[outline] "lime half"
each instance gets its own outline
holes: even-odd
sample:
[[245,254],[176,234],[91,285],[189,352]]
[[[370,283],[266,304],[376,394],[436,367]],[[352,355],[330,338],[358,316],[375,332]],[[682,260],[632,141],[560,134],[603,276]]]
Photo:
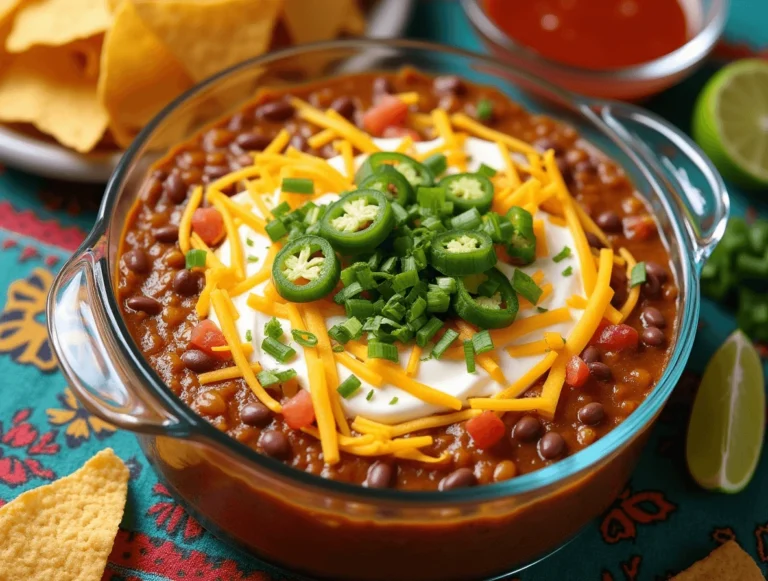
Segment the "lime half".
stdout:
[[693,478],[705,489],[731,493],[738,492],[747,485],[757,466],[763,441],[765,421],[765,387],[762,366],[758,353],[748,338],[737,329],[718,350],[708,364],[694,403],[687,434],[686,453],[688,467]]
[[699,97],[695,106],[693,120],[693,137],[724,176],[746,187],[768,187],[768,60],[746,59],[731,64],[723,68],[709,80]]

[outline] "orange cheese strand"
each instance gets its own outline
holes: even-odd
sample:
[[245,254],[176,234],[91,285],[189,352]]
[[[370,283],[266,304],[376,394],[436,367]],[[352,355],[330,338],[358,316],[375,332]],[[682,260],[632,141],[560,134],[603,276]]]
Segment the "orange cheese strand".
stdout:
[[203,192],[202,188],[198,186],[194,190],[183,212],[179,225],[179,245],[181,250],[185,255],[191,248],[190,242],[192,218],[195,211],[199,206],[203,197]]
[[[540,377],[552,367],[558,356],[557,352],[553,351],[545,355],[543,359],[531,368],[520,378],[514,383],[495,395],[493,399],[507,399],[516,398],[527,390]],[[479,409],[492,409],[490,408],[476,408]]]
[[536,239],[536,258],[541,258],[550,256],[545,232],[545,225],[544,220],[538,219],[534,221],[534,232]]
[[340,363],[348,369],[360,379],[376,387],[381,387],[384,383],[384,378],[379,374],[368,367],[362,362],[346,353],[340,352],[342,353],[334,353],[334,358]]
[[421,357],[423,350],[419,345],[414,344],[412,349],[406,369],[406,373],[409,377],[413,378],[418,374],[418,370],[420,363]]
[[[640,295],[640,285],[636,285],[631,288],[627,299],[620,310],[620,322],[625,322],[636,306]],[[624,248],[620,248],[619,251],[620,255],[625,259],[627,267],[627,278],[631,280],[631,274],[633,269],[636,264],[636,261],[630,252]]]
[[[240,378],[243,378],[241,369],[237,366],[233,366],[213,371],[201,373],[197,375],[198,382],[202,385],[205,385],[222,381]],[[256,373],[260,372],[263,369],[259,363],[251,363],[251,369]]]
[[214,251],[203,242],[199,235],[193,232],[190,237],[189,242],[192,248],[206,251],[206,268],[224,267],[223,263],[216,257]]
[[525,142],[489,128],[475,121],[463,113],[454,113],[450,118],[454,126],[461,128],[481,138],[497,143],[503,143],[512,150],[526,154],[538,154],[537,150]]
[[281,248],[281,244],[277,242],[273,242],[268,251],[261,269],[255,274],[245,279],[230,289],[231,296],[238,296],[248,291],[267,280],[271,277],[272,265],[275,257]]
[[531,332],[548,327],[555,324],[565,322],[571,319],[570,310],[566,307],[551,310],[544,313],[537,314],[523,319],[519,319],[514,322],[510,326],[503,329],[492,330],[490,334],[493,340],[494,344],[498,347],[506,345],[510,343],[514,340]]
[[368,135],[360,130],[334,111],[330,110],[324,113],[307,103],[297,98],[291,98],[291,104],[297,109],[299,117],[309,122],[324,128],[333,130],[336,134],[348,140],[351,144],[364,153],[372,153],[380,150],[374,143]]
[[[503,371],[498,364],[491,356],[490,353],[484,353],[475,356],[475,362],[485,370],[493,380],[502,385],[507,383],[506,377],[504,376]],[[472,325],[458,318],[455,323],[460,335],[461,341],[470,340],[477,331]]]
[[218,194],[215,196],[211,195],[209,197],[214,208],[218,210],[222,216],[225,230],[230,247],[230,267],[234,268],[238,279],[244,279],[244,256],[240,236],[233,219],[225,203],[221,200],[222,194]]
[[459,399],[417,381],[407,376],[400,368],[393,364],[382,360],[381,367],[377,366],[385,382],[390,384],[410,394],[424,402],[457,410],[462,409],[462,403]]

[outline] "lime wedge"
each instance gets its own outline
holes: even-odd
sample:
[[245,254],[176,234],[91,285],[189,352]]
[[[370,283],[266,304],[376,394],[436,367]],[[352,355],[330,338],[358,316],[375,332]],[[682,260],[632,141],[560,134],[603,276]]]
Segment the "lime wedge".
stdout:
[[689,470],[696,482],[706,489],[730,493],[738,492],[746,486],[754,473],[759,459],[764,435],[765,417],[765,388],[762,365],[758,353],[746,335],[737,329],[718,350],[708,364],[694,402],[687,435],[686,448],[686,457]]
[[693,118],[693,137],[724,176],[746,187],[764,187],[768,185],[768,60],[746,59],[731,64],[723,68],[709,80],[696,102]]

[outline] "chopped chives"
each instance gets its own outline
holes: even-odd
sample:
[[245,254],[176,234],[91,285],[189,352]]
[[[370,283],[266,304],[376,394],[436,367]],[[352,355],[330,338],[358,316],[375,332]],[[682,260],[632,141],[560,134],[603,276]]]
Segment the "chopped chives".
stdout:
[[337,391],[342,398],[347,399],[356,393],[360,389],[361,385],[361,381],[354,375],[350,375],[337,387]]
[[419,282],[419,275],[417,270],[408,270],[395,275],[392,281],[392,287],[396,292],[400,292],[412,287]]
[[395,397],[394,397],[390,400],[389,405],[394,405],[398,403],[399,399],[396,395]]
[[255,263],[259,261],[259,257],[258,256],[254,256],[250,255],[248,256],[247,257],[247,262],[250,263]]
[[491,297],[496,294],[500,286],[499,281],[489,278],[478,286],[477,290],[477,294],[481,296],[487,297]]
[[399,362],[399,354],[397,348],[393,344],[376,341],[369,341],[368,346],[368,358],[377,359],[383,359],[395,362]]
[[497,170],[483,163],[482,163],[476,172],[486,177],[490,178],[496,176]]
[[200,268],[204,268],[206,263],[206,251],[199,249],[192,249],[187,252],[185,259],[186,259],[186,269]]
[[292,329],[291,332],[293,339],[300,345],[304,347],[314,347],[318,344],[318,340],[316,336],[312,333],[304,330]]
[[457,284],[455,279],[450,277],[438,277],[436,280],[436,284],[446,292],[453,295],[457,290]]
[[413,271],[417,270],[416,259],[412,256],[406,256],[401,259],[401,272]]
[[268,336],[263,341],[261,347],[263,351],[274,358],[279,362],[284,363],[296,356],[296,352],[293,348],[278,341],[272,337]]
[[253,247],[254,245],[254,240],[249,237],[247,237],[246,240],[246,245],[250,247]]
[[513,276],[512,285],[514,290],[530,302],[535,305],[538,301],[543,291],[532,278],[520,269],[516,269]]
[[476,230],[482,223],[482,218],[479,211],[476,207],[474,207],[458,215],[451,218],[451,227],[455,230]]
[[439,176],[445,172],[447,168],[447,159],[445,155],[441,153],[435,153],[426,158],[423,162],[432,172],[435,176]]
[[646,267],[645,262],[638,262],[632,269],[630,277],[630,288],[646,282],[647,278]]
[[267,387],[279,383],[279,380],[277,376],[271,372],[267,370],[263,370],[256,375],[256,376],[259,383],[264,387]]
[[302,194],[314,194],[314,184],[313,180],[305,178],[286,178],[288,177],[282,179],[281,190],[284,192]]
[[537,306],[536,308],[539,313],[543,313],[548,312],[549,309],[545,308],[546,307]]
[[279,219],[276,218],[271,221],[265,226],[265,230],[271,240],[274,242],[279,240],[288,233],[287,229],[284,223]]
[[373,399],[374,395],[374,389],[371,389],[366,396],[366,400],[369,401],[370,401]]
[[275,339],[280,339],[283,335],[283,330],[281,325],[279,321],[273,316],[265,325],[264,330],[264,334],[268,337]]
[[406,319],[409,323],[417,319],[423,315],[427,308],[427,302],[424,297],[419,296],[410,306],[407,311]]
[[362,334],[363,326],[359,319],[353,316],[340,325],[348,334],[350,338],[354,340],[359,339]]
[[245,335],[245,339],[247,342],[251,342],[252,340],[252,332],[250,329],[246,331]]
[[345,348],[341,345],[335,345],[332,347],[332,351],[338,353],[344,352]]
[[446,312],[450,306],[450,296],[444,290],[436,290],[434,291],[429,291],[426,296],[427,308],[428,312]]
[[475,334],[472,338],[473,347],[476,354],[481,354],[493,350],[494,346],[489,330],[484,330]]
[[393,202],[390,204],[395,218],[396,225],[400,226],[404,224],[408,221],[409,217],[408,213],[398,202]]
[[424,347],[443,326],[444,322],[433,316],[428,322],[418,329],[416,336],[416,342],[420,347]]
[[567,277],[572,275],[573,271],[573,270],[572,266],[569,266],[561,272],[562,276]]
[[571,254],[571,248],[565,245],[562,250],[558,254],[553,257],[553,262],[558,263],[572,255]]
[[341,290],[335,295],[333,300],[338,304],[344,304],[348,300],[354,297],[359,294],[364,290],[362,286],[359,282],[355,281]]
[[477,103],[476,108],[476,112],[477,118],[481,121],[488,121],[492,118],[493,114],[493,103],[488,99],[480,99]]
[[475,360],[475,352],[472,340],[465,340],[463,344],[465,360],[467,371],[469,373],[473,373],[476,371]]
[[392,256],[387,259],[380,267],[381,272],[389,274],[393,274],[396,272],[398,260],[396,256]]
[[280,217],[291,211],[290,205],[287,202],[283,201],[272,209],[271,212],[274,217]]
[[361,320],[365,320],[374,315],[375,311],[374,305],[370,300],[364,299],[349,299],[344,303],[345,311],[347,317],[355,317]]
[[458,337],[460,335],[455,330],[448,328],[438,342],[435,345],[432,351],[432,356],[437,359],[440,359],[443,354]]

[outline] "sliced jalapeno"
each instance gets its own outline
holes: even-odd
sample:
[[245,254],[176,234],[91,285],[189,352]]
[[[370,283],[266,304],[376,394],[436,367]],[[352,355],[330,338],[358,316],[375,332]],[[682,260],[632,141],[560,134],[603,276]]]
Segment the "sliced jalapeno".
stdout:
[[432,240],[430,262],[435,269],[448,276],[461,276],[485,272],[496,264],[497,259],[491,238],[485,233],[481,231],[452,230],[435,235]]
[[477,173],[461,173],[448,176],[442,179],[439,185],[446,189],[446,201],[453,202],[455,209],[461,212],[476,208],[482,213],[487,212],[491,207],[494,195],[494,186],[487,177]]
[[395,219],[391,206],[384,194],[376,190],[368,189],[354,191],[330,205],[321,222],[321,234],[330,241],[333,247],[343,254],[348,255],[373,251],[385,240],[394,227]]
[[360,184],[371,175],[375,173],[381,166],[386,165],[391,166],[404,176],[411,186],[414,188],[421,186],[432,186],[434,183],[434,176],[429,168],[410,157],[404,154],[396,152],[377,152],[370,155],[356,173],[356,183]]
[[402,174],[391,166],[386,165],[382,165],[371,175],[362,181],[359,185],[360,189],[372,189],[380,191],[392,201],[397,201],[400,205],[404,206],[410,202],[414,197],[413,189],[410,184]]
[[507,247],[507,253],[513,260],[515,264],[524,265],[530,264],[535,260],[536,250],[536,237],[534,232],[532,215],[526,210],[520,207],[513,207],[508,212],[507,217],[511,222],[513,229],[513,233],[511,238]]
[[292,302],[308,302],[323,298],[334,290],[340,278],[340,263],[330,243],[319,236],[305,235],[287,243],[276,256],[272,268],[272,279],[276,290],[284,298]]
[[[482,329],[494,329],[509,326],[514,320],[518,311],[518,299],[508,278],[496,268],[492,268],[480,276],[473,276],[465,278],[457,278],[457,292],[454,296],[454,308],[458,316]],[[477,294],[479,285],[487,281],[498,285],[495,293],[489,297],[482,296]]]

